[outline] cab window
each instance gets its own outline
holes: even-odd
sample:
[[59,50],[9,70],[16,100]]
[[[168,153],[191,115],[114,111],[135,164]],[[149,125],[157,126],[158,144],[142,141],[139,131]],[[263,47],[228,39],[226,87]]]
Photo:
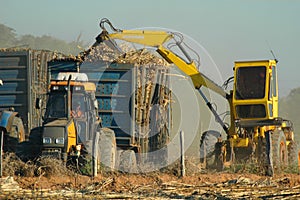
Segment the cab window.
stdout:
[[260,99],[264,98],[265,94],[266,78],[266,70],[265,66],[258,66],[260,67],[254,66],[256,67],[242,67],[238,68],[236,80],[235,91],[235,98],[240,100],[245,99]]

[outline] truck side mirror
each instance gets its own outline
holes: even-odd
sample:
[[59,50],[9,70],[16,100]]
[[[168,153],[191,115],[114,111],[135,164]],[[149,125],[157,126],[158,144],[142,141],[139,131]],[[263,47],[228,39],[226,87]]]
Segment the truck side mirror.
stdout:
[[41,109],[42,104],[42,100],[40,98],[36,98],[35,107],[37,109]]

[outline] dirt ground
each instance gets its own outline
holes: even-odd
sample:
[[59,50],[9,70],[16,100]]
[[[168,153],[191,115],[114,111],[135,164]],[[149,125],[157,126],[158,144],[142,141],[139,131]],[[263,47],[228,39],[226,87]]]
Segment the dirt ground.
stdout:
[[94,198],[117,199],[133,199],[137,198],[152,199],[238,199],[296,199],[300,198],[300,175],[294,174],[282,174],[269,177],[252,174],[229,173],[224,172],[222,173],[212,172],[208,174],[202,174],[188,175],[184,177],[180,177],[166,173],[156,173],[140,174],[107,173],[104,175],[99,175],[93,178],[76,174],[73,176],[55,176],[47,177],[43,176],[35,177],[13,177],[18,184],[20,188],[12,193],[5,190],[1,191],[0,197],[3,198],[13,199],[22,197],[39,199],[46,198],[76,199],[79,198],[87,199]]
[[146,173],[131,174],[107,171],[103,168],[96,178],[82,175],[75,171],[67,168],[59,160],[48,158],[42,159],[35,162],[22,162],[13,154],[7,154],[4,160],[3,176],[0,180],[0,199],[108,199],[300,199],[300,176],[297,172],[291,170],[283,172],[278,172],[272,177],[264,176],[258,169],[249,164],[238,166],[234,169],[230,168],[226,168],[224,172],[217,172],[214,170],[206,170],[200,165],[196,165],[193,159],[186,161],[186,176],[181,177],[178,163],[175,163],[159,171]]

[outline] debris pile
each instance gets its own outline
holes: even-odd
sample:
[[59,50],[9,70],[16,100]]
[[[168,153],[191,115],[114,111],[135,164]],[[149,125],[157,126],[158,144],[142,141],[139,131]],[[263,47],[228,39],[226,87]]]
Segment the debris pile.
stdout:
[[132,64],[137,67],[142,66],[148,65],[159,66],[169,66],[169,62],[168,64],[163,58],[159,57],[157,53],[150,50],[144,48],[142,49],[137,50],[132,48],[126,43],[121,44],[120,47],[120,51],[111,48],[107,45],[104,43],[100,43],[99,46],[92,48],[89,52],[85,59],[86,62],[92,62],[103,61],[108,62],[128,64]]
[[34,162],[32,161],[24,162],[18,157],[13,153],[7,153],[4,155],[3,162],[3,175],[6,176],[18,176],[27,177],[44,176],[49,177],[55,175],[69,175],[72,171],[68,170],[62,160],[54,159],[56,158],[43,157],[38,159]]

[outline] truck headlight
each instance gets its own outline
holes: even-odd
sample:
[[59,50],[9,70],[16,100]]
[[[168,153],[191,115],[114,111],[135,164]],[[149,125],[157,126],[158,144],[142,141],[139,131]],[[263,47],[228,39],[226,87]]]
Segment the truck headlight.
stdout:
[[51,144],[52,143],[52,139],[49,137],[43,137],[43,144]]
[[61,138],[56,138],[55,141],[56,144],[64,144],[64,138],[60,137]]

